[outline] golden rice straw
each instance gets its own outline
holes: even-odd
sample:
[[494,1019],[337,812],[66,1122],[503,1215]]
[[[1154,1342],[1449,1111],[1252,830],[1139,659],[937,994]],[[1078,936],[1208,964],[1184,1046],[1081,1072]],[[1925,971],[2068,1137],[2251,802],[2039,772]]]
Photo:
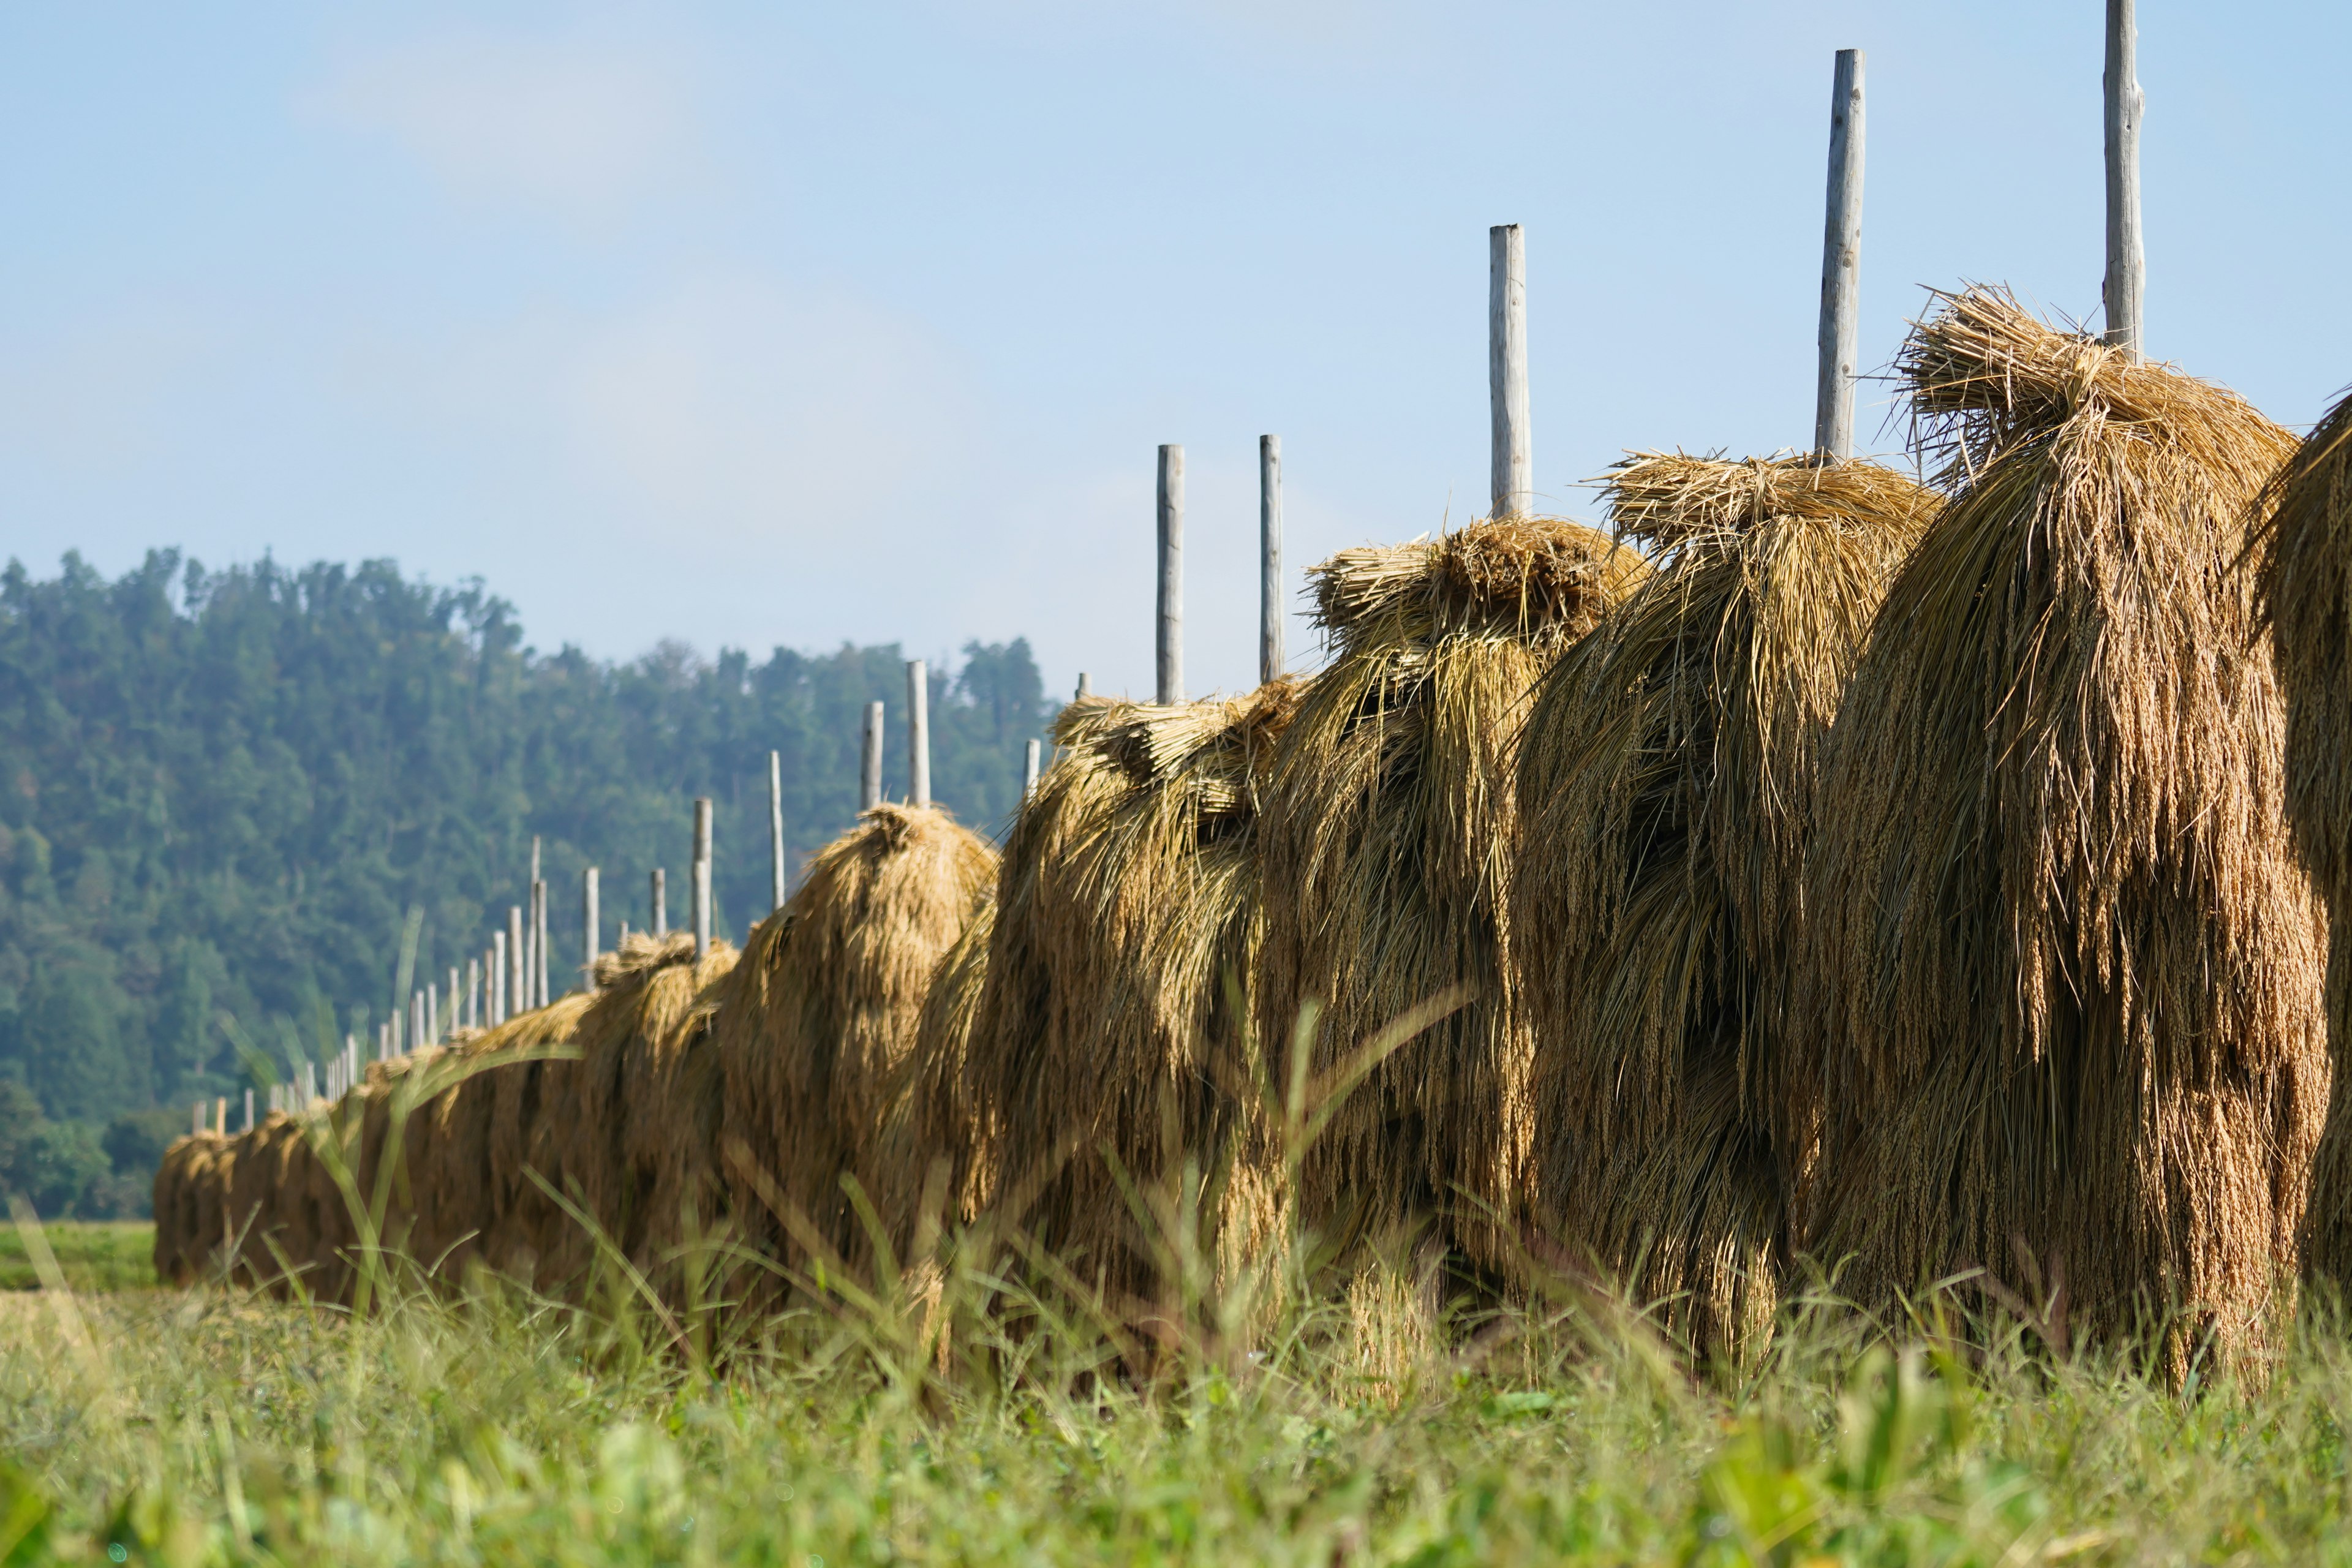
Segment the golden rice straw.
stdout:
[[2352,647],[2347,647],[2352,621],[2352,395],[2330,409],[2273,481],[2268,498],[2276,505],[2259,543],[2257,589],[2285,700],[2285,800],[2298,851],[2331,915],[2326,990],[2332,1078],[2329,1110],[2315,1159],[2303,1251],[2304,1268],[2339,1286],[2352,1284],[2352,1072],[2346,1068],[2352,1047]]
[[1234,1277],[1277,1231],[1281,1162],[1263,1110],[1264,1066],[1255,1052],[1247,997],[1262,937],[1256,820],[1277,737],[1298,704],[1298,686],[1284,679],[1235,699],[1163,705],[1087,700],[1065,710],[1053,732],[1059,758],[1041,779],[1007,844],[985,963],[953,1100],[986,1112],[950,1144],[962,1153],[971,1206],[1018,1203],[1002,1216],[1060,1255],[1063,1266],[1126,1309],[1162,1310],[1171,1262],[1194,1254]]
[[1589,528],[1559,520],[1518,517],[1474,524],[1430,542],[1346,551],[1313,570],[1318,618],[1335,648],[1281,739],[1259,826],[1267,927],[1258,1009],[1260,1036],[1285,1054],[1304,1007],[1322,1005],[1309,1081],[1332,1086],[1401,1016],[1453,992],[1467,1001],[1380,1061],[1339,1106],[1299,1167],[1301,1224],[1335,1249],[1366,1238],[1386,1251],[1399,1231],[1438,1219],[1432,1245],[1454,1244],[1482,1268],[1504,1268],[1516,1254],[1514,1216],[1532,1128],[1527,1086],[1532,1043],[1513,998],[1509,893],[1515,855],[1517,744],[1530,690],[1542,672],[1647,574],[1638,554]]
[[1518,947],[1527,1009],[1536,1035],[1533,1211],[1578,1264],[1597,1267],[1700,1354],[1752,1351],[1772,1321],[1785,1255],[1780,1167],[1770,1113],[1782,1044],[1783,983],[1801,911],[1801,860],[1821,749],[1892,572],[1934,512],[1938,498],[1905,477],[1864,461],[1820,465],[1811,457],[1737,462],[1638,452],[1613,468],[1606,483],[1615,529],[1669,563],[1555,667],[1538,689],[1521,752],[1520,806],[1527,841],[1515,887],[1516,927],[1547,937]]
[[1989,1292],[2095,1338],[2124,1334],[2164,1314],[2163,1366],[2181,1377],[2201,1336],[2229,1363],[2270,1342],[2277,1272],[2292,1256],[2329,1078],[2321,1029],[2321,920],[2285,829],[2282,703],[2238,562],[2263,482],[2293,449],[2293,439],[2231,392],[2037,321],[2004,293],[1972,288],[1913,331],[1901,360],[1924,440],[1957,491],[1892,585],[1831,739],[1808,874],[1808,1014],[1820,1039],[1796,1055],[1820,1076],[1791,1083],[1790,1139],[1820,1138],[1819,1192],[1799,1192],[1806,1237],[1824,1260],[1852,1259],[1841,1283],[1874,1305],[1967,1268],[1983,1268]]
[[902,1104],[912,1073],[919,1016],[939,964],[987,900],[997,866],[993,850],[941,808],[885,804],[866,810],[852,829],[816,854],[787,904],[751,931],[745,958],[712,1001],[725,1108],[719,1132],[735,1216],[746,1237],[797,1269],[809,1266],[808,1234],[842,1262],[864,1278],[873,1259],[870,1226],[856,1211],[843,1179],[852,1178],[874,1205],[894,1253],[903,1253],[927,1153],[911,1146]]

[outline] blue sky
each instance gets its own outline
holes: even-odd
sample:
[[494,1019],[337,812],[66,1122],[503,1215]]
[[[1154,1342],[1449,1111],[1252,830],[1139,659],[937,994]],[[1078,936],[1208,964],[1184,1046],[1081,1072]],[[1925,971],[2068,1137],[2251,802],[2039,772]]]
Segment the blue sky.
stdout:
[[[1928,285],[2004,281],[2045,308],[2095,321],[2101,268],[2100,3],[1491,5],[963,0],[845,5],[16,5],[0,14],[0,486],[9,552],[44,574],[71,547],[112,572],[168,543],[207,560],[392,557],[438,582],[478,575],[518,605],[535,642],[628,657],[669,636],[709,648],[901,639],[916,653],[1027,634],[1055,688],[1088,668],[1101,689],[1150,689],[1153,447],[1184,442],[1191,472],[1188,668],[1195,690],[1253,679],[1255,437],[1285,437],[1293,567],[1355,542],[1403,538],[1475,515],[1484,498],[1486,226],[1527,225],[1537,483],[1566,512],[1591,515],[1586,479],[1628,446],[1759,452],[1808,442],[1830,58],[1838,46],[1869,51],[1863,359],[1884,366]],[[2352,293],[2342,286],[2352,7],[2141,0],[2150,352],[2240,388],[2280,420],[2307,425],[2352,374]],[[1900,447],[1868,386],[1864,445]]]

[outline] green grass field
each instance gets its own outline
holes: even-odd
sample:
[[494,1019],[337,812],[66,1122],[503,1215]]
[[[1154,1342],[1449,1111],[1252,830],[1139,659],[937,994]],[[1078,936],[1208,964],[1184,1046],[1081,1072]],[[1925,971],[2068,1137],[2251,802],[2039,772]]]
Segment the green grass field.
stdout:
[[[155,1281],[152,1263],[154,1226],[150,1221],[88,1223],[60,1222],[46,1226],[44,1233],[66,1280],[77,1290],[123,1291],[152,1287]],[[13,1226],[0,1223],[0,1291],[37,1289],[39,1281],[19,1231]]]
[[[559,1307],[500,1291],[458,1304],[400,1291],[362,1321],[216,1289],[0,1297],[0,1563],[1135,1563],[1961,1564],[2352,1562],[2345,1432],[2352,1415],[2352,1340],[2334,1325],[2292,1328],[2264,1392],[2212,1384],[2179,1394],[2100,1358],[2050,1362],[2016,1333],[1981,1323],[1967,1340],[1880,1335],[1843,1310],[1797,1314],[1760,1366],[1696,1376],[1637,1328],[1595,1308],[1430,1327],[1396,1304],[1292,1310],[1244,1350],[1201,1317],[1150,1377],[1121,1370],[1118,1325],[1041,1319],[1052,1303],[996,1292],[996,1313],[956,1312],[947,1351],[921,1343],[911,1309],[792,1316],[712,1355],[697,1315]],[[997,1287],[969,1277],[950,1289],[967,1306]]]

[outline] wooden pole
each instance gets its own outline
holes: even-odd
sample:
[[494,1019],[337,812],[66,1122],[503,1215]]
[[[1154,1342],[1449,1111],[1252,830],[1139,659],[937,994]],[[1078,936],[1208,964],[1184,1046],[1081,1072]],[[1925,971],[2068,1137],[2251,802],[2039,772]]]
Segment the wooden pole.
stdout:
[[226,1137],[227,1129],[227,1100],[226,1097],[218,1097],[215,1102],[214,1129],[216,1135]]
[[866,710],[860,778],[860,812],[870,810],[880,803],[883,747],[884,704],[879,700],[869,702]]
[[599,868],[592,866],[583,870],[582,904],[583,936],[583,986],[592,993],[594,988],[594,970],[599,952],[601,928],[599,903]]
[[1181,644],[1181,564],[1183,510],[1183,452],[1181,445],[1160,445],[1158,466],[1156,701],[1163,706],[1183,701]]
[[1281,676],[1285,666],[1281,560],[1282,511],[1280,437],[1264,434],[1260,443],[1261,492],[1261,574],[1260,684],[1270,682]]
[[525,984],[526,972],[523,910],[519,906],[510,906],[508,941],[508,996],[505,1017],[510,1018],[530,1011],[530,1006]]
[[908,729],[909,803],[920,808],[931,805],[928,745],[928,676],[925,659],[907,660]]
[[1818,348],[1818,372],[1815,448],[1828,458],[1841,462],[1853,457],[1854,395],[1858,353],[1859,253],[1864,163],[1864,55],[1861,49],[1840,49],[1834,56],[1833,80]]
[[1033,737],[1025,742],[1024,753],[1023,799],[1024,803],[1035,793],[1040,771],[1041,742]]
[[666,868],[655,868],[650,874],[650,930],[656,939],[664,937],[667,934],[666,886]]
[[1075,694],[1075,700],[1083,700],[1092,697],[1090,673],[1082,670],[1078,675]]
[[2103,294],[2107,322],[2105,341],[2122,349],[2135,361],[2144,354],[2144,304],[2145,266],[2139,181],[2139,142],[2145,100],[2137,78],[2135,0],[2107,0],[2104,85],[2106,194],[2106,272]]
[[242,1131],[248,1133],[252,1131],[256,1123],[255,1098],[253,1089],[249,1086],[243,1090],[243,1124]]
[[710,938],[711,914],[710,886],[712,865],[712,801],[706,796],[694,801],[693,859],[691,868],[694,953],[698,962],[708,954]]
[[550,942],[550,920],[547,885],[543,879],[535,879],[532,886],[532,970],[530,977],[534,1006],[544,1007],[550,1004],[549,979],[551,963]]
[[1491,516],[1524,515],[1533,510],[1533,491],[1526,330],[1526,281],[1523,229],[1517,224],[1490,227],[1490,311]]
[[437,983],[428,983],[424,994],[424,1027],[419,1038],[419,1047],[438,1044],[441,1037]]
[[780,752],[771,750],[769,774],[770,831],[772,856],[772,909],[781,909],[785,901],[787,879],[782,799]]
[[465,984],[465,994],[464,1026],[478,1030],[482,1026],[480,1011],[481,962],[478,958],[468,958]]

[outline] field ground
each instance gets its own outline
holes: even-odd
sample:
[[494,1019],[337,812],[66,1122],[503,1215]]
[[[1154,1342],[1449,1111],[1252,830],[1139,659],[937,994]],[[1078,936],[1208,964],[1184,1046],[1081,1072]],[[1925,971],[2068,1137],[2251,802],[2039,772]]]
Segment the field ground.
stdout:
[[[152,1221],[86,1223],[52,1222],[43,1231],[66,1281],[76,1289],[113,1292],[150,1288],[155,1283],[152,1262],[154,1230]],[[17,1227],[0,1222],[0,1290],[37,1289],[40,1282]]]
[[1206,1333],[1148,1386],[1117,1373],[1104,1338],[1067,1321],[1007,1335],[962,1315],[945,1357],[914,1341],[908,1311],[784,1319],[763,1342],[728,1345],[714,1374],[695,1317],[560,1308],[499,1290],[458,1305],[401,1293],[362,1320],[211,1289],[0,1296],[0,1563],[2076,1563],[2351,1562],[2345,1426],[2352,1412],[2352,1342],[2333,1322],[2292,1328],[2263,1394],[2213,1384],[2183,1396],[2096,1359],[2052,1363],[2001,1330],[1890,1351],[1842,1309],[1797,1314],[1761,1365],[1698,1378],[1613,1314],[1571,1310],[1432,1336],[1399,1305],[1293,1310],[1248,1353]]

